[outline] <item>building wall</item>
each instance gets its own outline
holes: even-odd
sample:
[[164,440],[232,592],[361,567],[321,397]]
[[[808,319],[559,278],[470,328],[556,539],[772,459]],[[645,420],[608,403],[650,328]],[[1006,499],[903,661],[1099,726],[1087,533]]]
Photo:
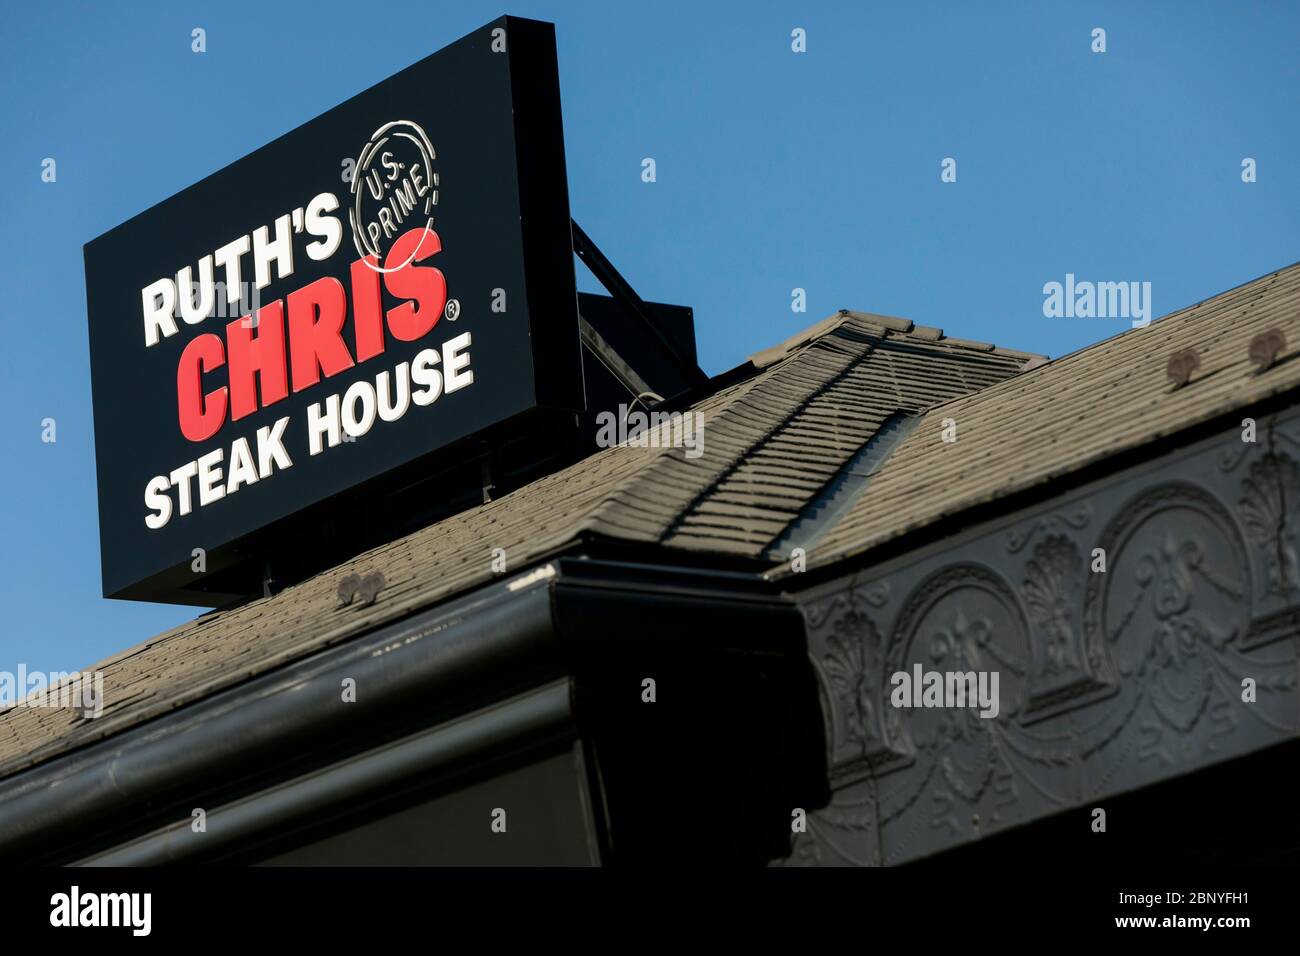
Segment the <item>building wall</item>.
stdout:
[[[1074,808],[1104,807],[1103,799],[1300,737],[1296,638],[1300,616],[1300,570],[1296,553],[1300,509],[1300,411],[1290,409],[1259,423],[1254,444],[1235,429],[876,568],[822,586],[800,598],[810,654],[820,685],[832,800],[808,813],[807,832],[795,834],[787,865],[888,865],[911,861]],[[996,718],[980,718],[974,709],[894,707],[889,676],[920,663],[926,671],[998,671],[1001,709]],[[1097,547],[1105,551],[1105,572],[1092,570]],[[1243,700],[1247,680],[1255,682],[1254,702]]]

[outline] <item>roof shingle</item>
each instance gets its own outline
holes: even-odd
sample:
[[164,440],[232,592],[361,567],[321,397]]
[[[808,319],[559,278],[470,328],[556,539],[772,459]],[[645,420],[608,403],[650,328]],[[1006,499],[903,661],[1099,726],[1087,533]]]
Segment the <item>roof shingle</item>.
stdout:
[[[1025,373],[934,407],[871,480],[869,491],[852,505],[808,557],[808,567],[828,564],[858,554],[938,520],[1065,475],[1113,455],[1175,433],[1300,385],[1300,362],[1294,360],[1300,340],[1300,264],[1296,264],[1040,367],[1027,366]],[[1274,329],[1280,331],[1288,345],[1271,368],[1260,373],[1250,357],[1253,338]],[[1188,385],[1175,389],[1165,370],[1172,353],[1191,349],[1200,362]],[[940,440],[944,419],[957,422],[957,442]],[[776,567],[774,577],[789,573]]]

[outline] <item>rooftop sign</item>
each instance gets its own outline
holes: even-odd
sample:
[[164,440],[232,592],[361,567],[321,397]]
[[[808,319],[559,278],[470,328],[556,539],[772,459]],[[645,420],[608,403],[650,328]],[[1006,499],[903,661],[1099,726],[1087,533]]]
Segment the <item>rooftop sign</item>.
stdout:
[[582,409],[584,401],[553,27],[534,21],[502,17],[94,240],[85,246],[104,595],[205,603],[203,575],[251,554],[250,535],[274,535],[284,521],[504,423],[524,421],[538,408]]

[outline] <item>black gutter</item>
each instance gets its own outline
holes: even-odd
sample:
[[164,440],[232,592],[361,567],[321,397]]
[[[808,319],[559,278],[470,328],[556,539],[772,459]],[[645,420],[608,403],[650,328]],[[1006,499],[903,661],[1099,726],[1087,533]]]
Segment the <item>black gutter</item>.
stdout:
[[[465,599],[417,615],[253,680],[77,751],[0,781],[0,863],[64,863],[118,844],[152,828],[188,816],[200,797],[214,807],[350,754],[364,751],[422,724],[426,726],[562,676],[566,669],[554,629],[550,587],[553,569],[526,589],[511,591],[523,575]],[[342,679],[356,680],[356,702],[342,702]]]
[[195,832],[188,817],[139,839],[82,861],[80,865],[103,866],[157,865],[218,857],[224,852],[246,853],[272,835],[281,837],[303,827],[305,820],[317,824],[374,797],[375,780],[384,780],[384,790],[394,791],[448,774],[471,761],[478,764],[491,754],[539,744],[572,733],[573,711],[569,681],[560,681],[430,730],[424,731],[207,812],[204,831]]

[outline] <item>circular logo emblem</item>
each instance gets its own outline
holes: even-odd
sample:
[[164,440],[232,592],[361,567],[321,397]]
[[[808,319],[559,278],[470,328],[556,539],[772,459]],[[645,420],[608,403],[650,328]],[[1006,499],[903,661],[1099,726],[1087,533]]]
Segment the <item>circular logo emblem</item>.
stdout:
[[375,131],[358,158],[351,184],[352,205],[349,214],[355,244],[359,254],[377,271],[391,272],[401,268],[419,256],[419,244],[403,262],[386,262],[387,253],[401,235],[414,228],[432,229],[433,210],[438,201],[438,174],[432,167],[436,154],[425,131],[412,121],[399,120],[387,124]]

